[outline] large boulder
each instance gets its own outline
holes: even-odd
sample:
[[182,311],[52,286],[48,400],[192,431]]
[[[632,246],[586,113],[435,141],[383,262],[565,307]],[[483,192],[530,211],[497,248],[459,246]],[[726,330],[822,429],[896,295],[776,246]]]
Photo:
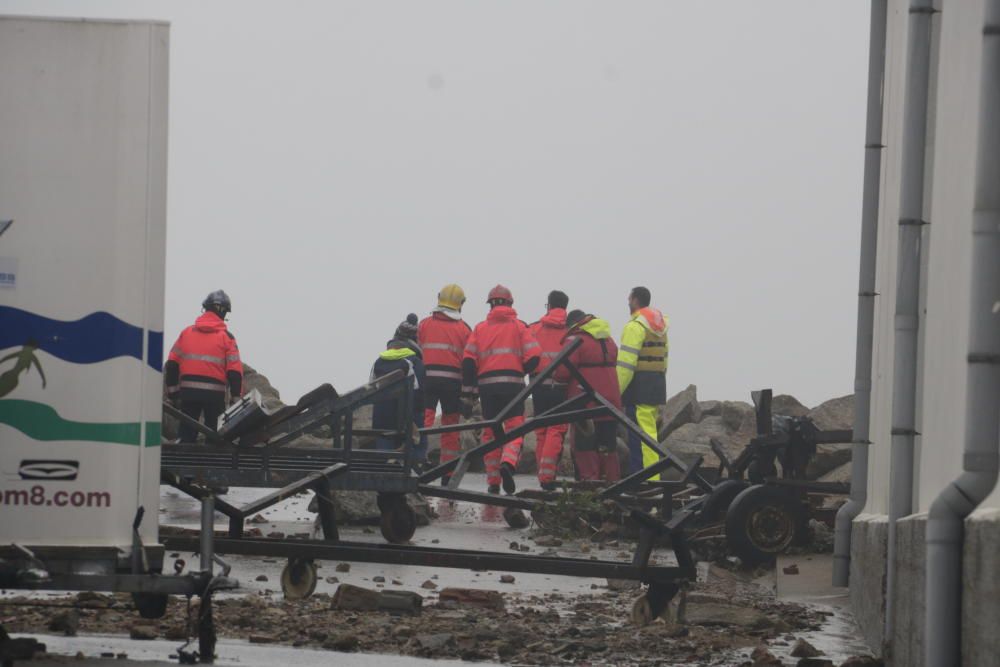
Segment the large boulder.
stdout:
[[806,468],[806,476],[810,479],[819,479],[844,465],[849,468],[852,455],[852,445],[848,443],[827,443],[818,445],[816,452]]
[[689,385],[688,387],[668,399],[665,405],[660,406],[658,417],[658,440],[662,442],[672,433],[685,424],[696,423],[702,420],[702,410],[697,398],[697,389],[695,385]]
[[756,434],[756,412],[754,406],[749,403],[741,401],[723,401],[721,407],[720,418],[722,419],[727,429],[734,432],[741,431],[748,431]]
[[[854,411],[854,394],[829,400],[810,410],[807,415],[820,430],[849,430],[853,429]],[[849,470],[852,450],[849,437],[845,443],[818,444],[816,454],[807,467],[806,474],[811,479],[824,478],[833,471],[846,466]],[[847,473],[842,472],[841,476],[850,474],[848,469]]]
[[824,482],[851,482],[851,469],[852,465],[850,461],[849,461],[831,470],[819,478],[819,481]]
[[772,398],[771,410],[773,415],[780,415],[792,417],[800,417],[809,414],[809,409],[794,397],[786,394],[780,394]]
[[708,401],[699,401],[699,404],[701,411],[702,418],[709,416],[721,416],[722,408],[722,401],[710,400]]
[[851,394],[826,401],[809,411],[807,415],[820,430],[831,430],[852,429],[854,418],[854,395]]
[[279,391],[271,384],[268,378],[249,365],[244,363],[244,391],[247,392],[255,388],[261,395],[265,409],[272,411],[279,409],[285,405],[281,400]]
[[[350,491],[336,490],[332,492],[333,497],[335,517],[338,525],[366,525],[379,524],[381,515],[377,502],[377,493],[373,491]],[[432,518],[436,518],[433,509],[424,497],[418,494],[406,494],[407,502],[416,514],[418,525],[427,525]],[[314,495],[308,507],[309,512],[318,512],[317,499]]]
[[685,424],[674,431],[664,442],[666,448],[687,463],[691,463],[699,455],[704,457],[704,467],[718,466],[719,460],[712,450],[710,442],[714,439],[720,444],[730,460],[736,457],[748,441],[740,439],[739,432],[730,429],[722,416],[711,416],[703,419],[698,423]]

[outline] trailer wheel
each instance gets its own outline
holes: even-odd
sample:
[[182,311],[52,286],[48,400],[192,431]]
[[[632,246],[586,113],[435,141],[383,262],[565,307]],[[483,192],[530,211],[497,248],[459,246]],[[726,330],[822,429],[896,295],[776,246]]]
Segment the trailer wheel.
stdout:
[[700,513],[701,520],[705,523],[712,523],[723,520],[729,507],[736,496],[751,485],[743,480],[729,479],[716,484],[705,501]]
[[397,544],[408,542],[414,536],[417,525],[417,520],[415,512],[404,499],[387,505],[382,512],[380,526],[383,537],[389,542]]
[[680,589],[680,585],[669,583],[652,583],[646,591],[636,599],[632,606],[631,615],[632,622],[636,625],[641,627],[649,624],[666,612],[671,601],[676,595]]
[[728,546],[745,564],[753,565],[772,561],[776,555],[785,551],[794,541],[803,520],[803,513],[800,503],[786,491],[776,487],[765,485],[754,485],[740,492],[733,500],[726,514],[725,531]]
[[311,560],[304,559],[290,558],[282,571],[280,581],[283,594],[286,599],[295,600],[308,598],[314,592],[317,585],[318,578],[316,566]]
[[511,528],[518,529],[527,528],[530,524],[530,522],[521,509],[517,508],[509,507],[504,509],[503,516],[506,522]]
[[168,595],[161,593],[154,593],[134,592],[132,595],[133,602],[141,617],[145,619],[157,619],[161,618],[165,615],[168,603]]
[[641,627],[648,625],[656,618],[653,615],[650,603],[646,594],[644,593],[637,598],[634,602],[631,611],[631,619],[634,625]]

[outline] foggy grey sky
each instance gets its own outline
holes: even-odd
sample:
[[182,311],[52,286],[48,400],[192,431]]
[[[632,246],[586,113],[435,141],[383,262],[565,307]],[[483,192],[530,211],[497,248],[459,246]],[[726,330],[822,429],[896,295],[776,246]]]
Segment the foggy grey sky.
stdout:
[[234,297],[231,325],[246,361],[264,372],[289,401],[326,380],[343,391],[366,380],[372,362],[407,311],[427,314],[441,285],[455,280],[467,291],[466,319],[473,325],[486,314],[485,292],[499,281],[513,289],[516,309],[527,322],[539,318],[549,289],[564,289],[575,306],[605,317],[620,335],[629,287],[644,283],[671,321],[669,391],[697,383],[700,398],[749,400],[749,390],[769,386],[811,404],[852,391],[853,377],[868,23],[868,2],[771,1],[549,2],[209,2],[0,0],[0,13],[169,20],[171,26],[166,345],[198,314],[204,294],[221,287]]

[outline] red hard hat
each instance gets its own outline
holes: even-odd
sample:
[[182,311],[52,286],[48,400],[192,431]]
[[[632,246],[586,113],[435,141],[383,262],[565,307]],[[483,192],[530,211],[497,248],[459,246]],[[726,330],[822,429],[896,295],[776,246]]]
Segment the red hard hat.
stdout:
[[511,304],[514,302],[511,291],[505,286],[499,284],[490,290],[488,296],[487,303],[491,303],[495,300],[504,300]]

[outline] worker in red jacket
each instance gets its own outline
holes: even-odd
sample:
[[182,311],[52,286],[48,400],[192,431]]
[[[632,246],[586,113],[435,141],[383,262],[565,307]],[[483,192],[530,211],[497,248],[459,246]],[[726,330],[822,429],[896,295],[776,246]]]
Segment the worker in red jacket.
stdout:
[[[434,424],[438,403],[441,407],[441,425],[459,424],[463,388],[461,367],[464,351],[471,332],[469,325],[462,320],[461,309],[466,299],[463,289],[456,284],[448,284],[438,294],[437,308],[418,325],[417,342],[422,350],[426,377],[423,388],[424,400],[424,425],[431,428]],[[440,462],[444,463],[458,457],[460,450],[460,433],[456,431],[440,434]],[[447,485],[450,475],[441,478],[441,484]],[[473,388],[464,388],[467,393],[471,393]]]
[[[513,297],[509,289],[498,284],[489,293],[487,302],[491,308],[486,320],[477,325],[468,339],[463,358],[463,381],[468,386],[477,385],[484,419],[493,419],[524,388],[524,375],[534,371],[540,361],[540,347],[525,323],[518,319],[516,311],[512,308]],[[484,459],[490,493],[499,493],[501,482],[506,493],[513,494],[516,489],[514,473],[519,457],[523,438],[516,438],[504,445],[501,451],[495,450],[486,455]],[[522,425],[524,421],[522,402],[504,421],[504,429],[509,431]],[[492,431],[484,428],[483,441],[488,442],[493,439]]]
[[[571,353],[568,359],[580,372],[596,393],[604,397],[620,410],[621,400],[616,369],[618,349],[611,335],[609,324],[604,320],[575,309],[567,315],[567,332],[564,339],[566,345],[580,338],[583,343]],[[574,455],[580,478],[586,480],[604,480],[610,482],[619,480],[621,475],[617,449],[617,422],[609,415],[593,418],[594,439],[578,439],[574,444]],[[579,395],[583,390],[576,378],[570,380],[567,394],[568,398]],[[596,401],[591,401],[586,407],[598,406]]]
[[[546,306],[546,314],[539,320],[529,325],[529,330],[538,342],[541,350],[541,358],[535,373],[541,373],[561,351],[566,330],[566,308],[568,304],[568,297],[563,291],[553,290],[548,295]],[[558,424],[535,429],[537,473],[540,485],[544,490],[554,490],[559,460],[568,428],[568,424]],[[566,400],[566,380],[553,375],[535,387],[532,395],[534,414],[538,415],[558,405]]]
[[[168,399],[194,420],[204,419],[205,426],[216,429],[219,416],[224,412],[227,404],[226,393],[228,388],[231,401],[242,395],[243,369],[236,340],[227,328],[225,318],[231,310],[231,300],[223,290],[217,290],[208,295],[202,305],[204,311],[193,325],[183,330],[171,350],[164,368]],[[192,443],[196,441],[197,431],[191,426],[182,423],[179,428],[179,441]]]

